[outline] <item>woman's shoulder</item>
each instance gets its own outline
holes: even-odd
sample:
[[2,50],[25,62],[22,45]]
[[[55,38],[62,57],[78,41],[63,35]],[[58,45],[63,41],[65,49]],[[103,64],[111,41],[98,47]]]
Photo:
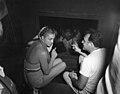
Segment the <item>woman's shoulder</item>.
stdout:
[[38,52],[40,54],[46,54],[47,52],[47,47],[45,46],[46,45],[41,42],[36,42],[36,48],[35,46],[36,52]]
[[32,52],[33,53],[40,52],[44,52],[45,50],[45,48],[41,42],[37,41],[36,41],[29,47],[27,52]]
[[41,51],[44,51],[46,48],[46,46],[42,43],[38,41],[37,41],[32,45],[35,45],[35,48]]
[[37,58],[39,56],[44,56],[48,53],[47,52],[44,47],[41,43],[36,41],[36,42],[33,43],[28,50],[26,56],[30,58]]

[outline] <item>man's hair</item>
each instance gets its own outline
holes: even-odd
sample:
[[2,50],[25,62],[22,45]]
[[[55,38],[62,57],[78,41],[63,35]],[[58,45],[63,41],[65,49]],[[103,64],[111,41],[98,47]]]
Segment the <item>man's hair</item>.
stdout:
[[92,28],[90,28],[85,32],[85,36],[87,34],[91,34],[95,32],[99,32],[98,31]]
[[103,41],[103,36],[102,32],[99,31],[94,29],[89,29],[91,30],[88,30],[86,34],[90,34],[89,41],[93,42],[94,46],[96,47],[100,47],[101,49]]
[[44,36],[49,33],[57,35],[57,31],[53,28],[51,27],[45,26],[41,28],[38,34],[39,37]]

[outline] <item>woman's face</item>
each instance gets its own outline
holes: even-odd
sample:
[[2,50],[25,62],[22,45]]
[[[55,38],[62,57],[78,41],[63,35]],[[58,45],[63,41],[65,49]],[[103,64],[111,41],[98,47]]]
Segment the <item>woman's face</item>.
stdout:
[[49,33],[44,36],[42,36],[42,39],[43,41],[47,46],[48,47],[52,46],[55,38],[55,34]]

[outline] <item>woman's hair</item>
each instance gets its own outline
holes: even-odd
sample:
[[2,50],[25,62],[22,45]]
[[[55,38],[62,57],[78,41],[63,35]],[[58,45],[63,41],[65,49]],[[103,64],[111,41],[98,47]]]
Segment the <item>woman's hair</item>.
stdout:
[[38,34],[39,39],[41,36],[45,36],[49,33],[50,34],[55,34],[55,37],[57,35],[57,31],[53,28],[46,26],[45,26],[41,28],[39,33]]

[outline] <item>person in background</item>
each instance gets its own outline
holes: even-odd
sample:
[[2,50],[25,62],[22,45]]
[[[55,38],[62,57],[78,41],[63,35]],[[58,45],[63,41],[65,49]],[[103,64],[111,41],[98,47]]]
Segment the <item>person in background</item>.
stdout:
[[[110,62],[110,63],[107,67],[105,73],[105,74],[100,80],[97,87],[96,94],[120,94],[120,25],[116,25],[117,29],[116,27],[118,33],[117,33],[118,35],[117,40],[115,45],[113,54],[112,59]],[[116,38],[115,36],[114,38]]]
[[[79,29],[75,29],[73,30],[74,33],[73,33],[74,34],[74,37],[72,38],[73,44],[74,44],[74,42],[78,43],[81,40],[81,34]],[[75,34],[74,34],[75,33]]]
[[52,49],[51,54],[49,53],[51,49],[49,49],[53,44],[56,34],[57,34],[55,29],[54,29],[46,26],[42,28],[38,34],[39,40],[37,40],[33,43],[30,46],[27,50],[26,57],[24,61],[24,68],[25,78],[28,85],[34,89],[35,92],[36,88],[38,90],[43,87],[47,85],[49,83],[58,75],[62,72],[63,72],[66,67],[65,61],[64,63],[60,58],[57,58],[57,55],[56,48]]
[[[79,57],[79,62],[81,66],[80,65],[80,70],[78,74],[73,71],[71,72],[64,72],[63,77],[66,82],[76,94],[91,94],[95,93],[96,87],[100,78],[101,78],[102,72],[104,65],[105,52],[105,48],[102,47],[103,37],[102,33],[96,30],[93,30],[96,32],[94,32],[91,30],[90,29],[88,34],[88,32],[86,33],[82,42],[83,44],[83,50],[85,50],[89,52],[91,54],[87,55],[81,52],[82,51],[78,49],[76,45],[75,47],[76,44],[73,45],[74,50],[80,52],[81,55]],[[82,59],[81,57],[82,54]]]
[[62,34],[57,34],[60,35],[56,37],[55,41],[53,46],[56,47],[56,50],[58,54],[65,53],[66,52],[66,48],[63,42],[63,38]]
[[72,42],[72,36],[71,29],[69,28],[67,28],[64,33],[62,41],[66,49],[66,54],[70,54],[70,50]]

